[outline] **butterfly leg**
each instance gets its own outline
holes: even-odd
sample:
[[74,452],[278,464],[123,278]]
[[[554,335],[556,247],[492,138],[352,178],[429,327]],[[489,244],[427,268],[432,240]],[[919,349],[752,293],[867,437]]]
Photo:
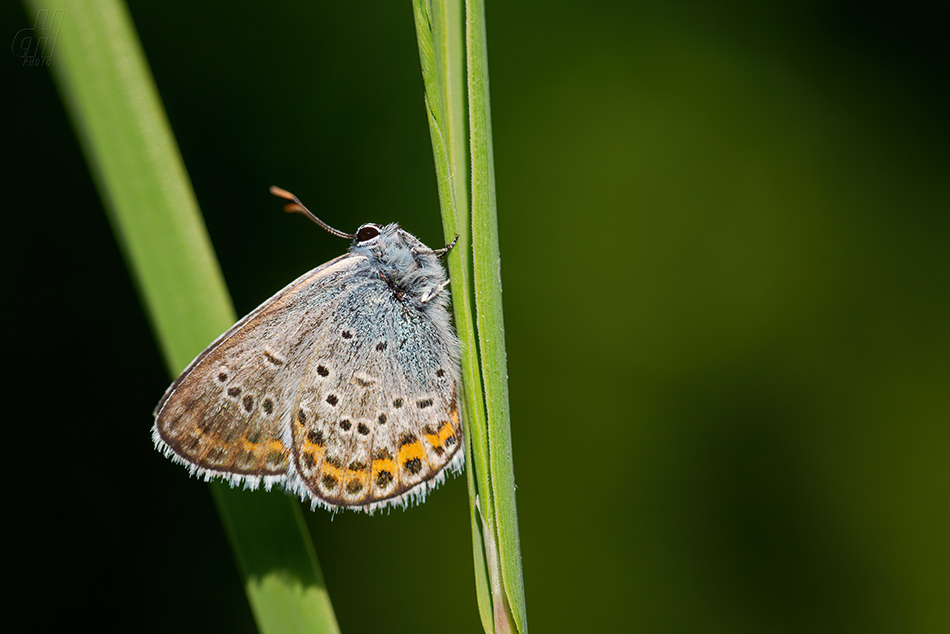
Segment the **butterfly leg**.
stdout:
[[439,294],[449,284],[450,280],[447,279],[440,284],[427,290],[425,294],[421,299],[421,303],[426,303]]

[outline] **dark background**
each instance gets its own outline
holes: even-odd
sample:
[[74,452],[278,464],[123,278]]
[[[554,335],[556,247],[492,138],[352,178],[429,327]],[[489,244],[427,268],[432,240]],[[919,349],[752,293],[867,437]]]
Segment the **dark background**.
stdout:
[[[941,633],[950,631],[950,201],[948,10],[937,2],[488,2],[488,32],[515,463],[529,622],[534,631]],[[73,132],[46,68],[25,68],[11,52],[2,59],[4,352],[8,470],[4,520],[8,611],[30,615],[37,630],[87,623],[120,631],[249,632],[254,628],[233,560],[206,487],[151,449],[151,412],[169,380]],[[130,7],[238,311],[243,315],[299,274],[342,252],[346,245],[281,211],[266,189],[273,183],[291,189],[327,222],[348,232],[366,221],[398,222],[432,246],[442,239],[410,3],[132,2]],[[316,547],[343,632],[478,632],[465,483],[456,478],[416,509],[379,516],[307,514]],[[0,9],[0,36],[10,39],[34,17],[7,2]],[[371,583],[379,564],[392,571],[387,589]],[[401,565],[409,555],[420,573],[408,576]]]

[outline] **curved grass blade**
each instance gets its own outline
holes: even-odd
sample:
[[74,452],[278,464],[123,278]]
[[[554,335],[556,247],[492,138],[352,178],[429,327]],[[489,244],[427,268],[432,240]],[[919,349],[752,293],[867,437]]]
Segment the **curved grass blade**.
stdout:
[[[176,375],[209,342],[234,322],[234,313],[193,192],[128,11],[120,0],[62,0],[55,2],[26,1],[27,12],[62,19],[51,68],[89,166],[171,373]],[[279,494],[251,494],[218,485],[211,487],[244,578],[247,595],[259,629],[266,634],[298,632],[339,632],[315,553],[295,499]],[[148,424],[143,429],[143,442],[148,442]]]

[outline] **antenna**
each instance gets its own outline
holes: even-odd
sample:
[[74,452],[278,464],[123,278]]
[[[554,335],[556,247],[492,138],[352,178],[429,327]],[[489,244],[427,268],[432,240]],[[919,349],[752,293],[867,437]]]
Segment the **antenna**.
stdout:
[[355,234],[348,234],[331,227],[317,217],[308,209],[303,204],[297,197],[288,191],[272,185],[269,190],[271,194],[286,200],[292,201],[284,206],[284,211],[288,213],[298,213],[305,216],[329,233],[335,236],[352,240],[356,238]]

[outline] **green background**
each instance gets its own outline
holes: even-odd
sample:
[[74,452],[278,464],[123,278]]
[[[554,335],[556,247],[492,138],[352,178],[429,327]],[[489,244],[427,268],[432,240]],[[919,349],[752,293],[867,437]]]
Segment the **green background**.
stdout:
[[[534,631],[945,633],[950,630],[950,109],[947,9],[928,3],[786,2],[600,2],[489,2],[487,17],[515,465],[529,624]],[[238,574],[206,488],[151,449],[151,411],[169,381],[48,70],[26,66],[12,53],[0,55],[3,71],[4,349],[7,366],[8,511],[11,605],[35,618],[36,629],[88,622],[126,631],[254,631]],[[129,4],[239,314],[248,312],[295,276],[342,252],[346,244],[281,211],[266,189],[273,184],[288,188],[331,225],[348,232],[365,222],[398,222],[432,246],[441,243],[437,197],[410,3],[178,2]],[[316,547],[343,632],[478,632],[465,485],[455,478],[418,508],[379,515],[307,513]],[[34,24],[16,3],[0,8],[0,37]]]

